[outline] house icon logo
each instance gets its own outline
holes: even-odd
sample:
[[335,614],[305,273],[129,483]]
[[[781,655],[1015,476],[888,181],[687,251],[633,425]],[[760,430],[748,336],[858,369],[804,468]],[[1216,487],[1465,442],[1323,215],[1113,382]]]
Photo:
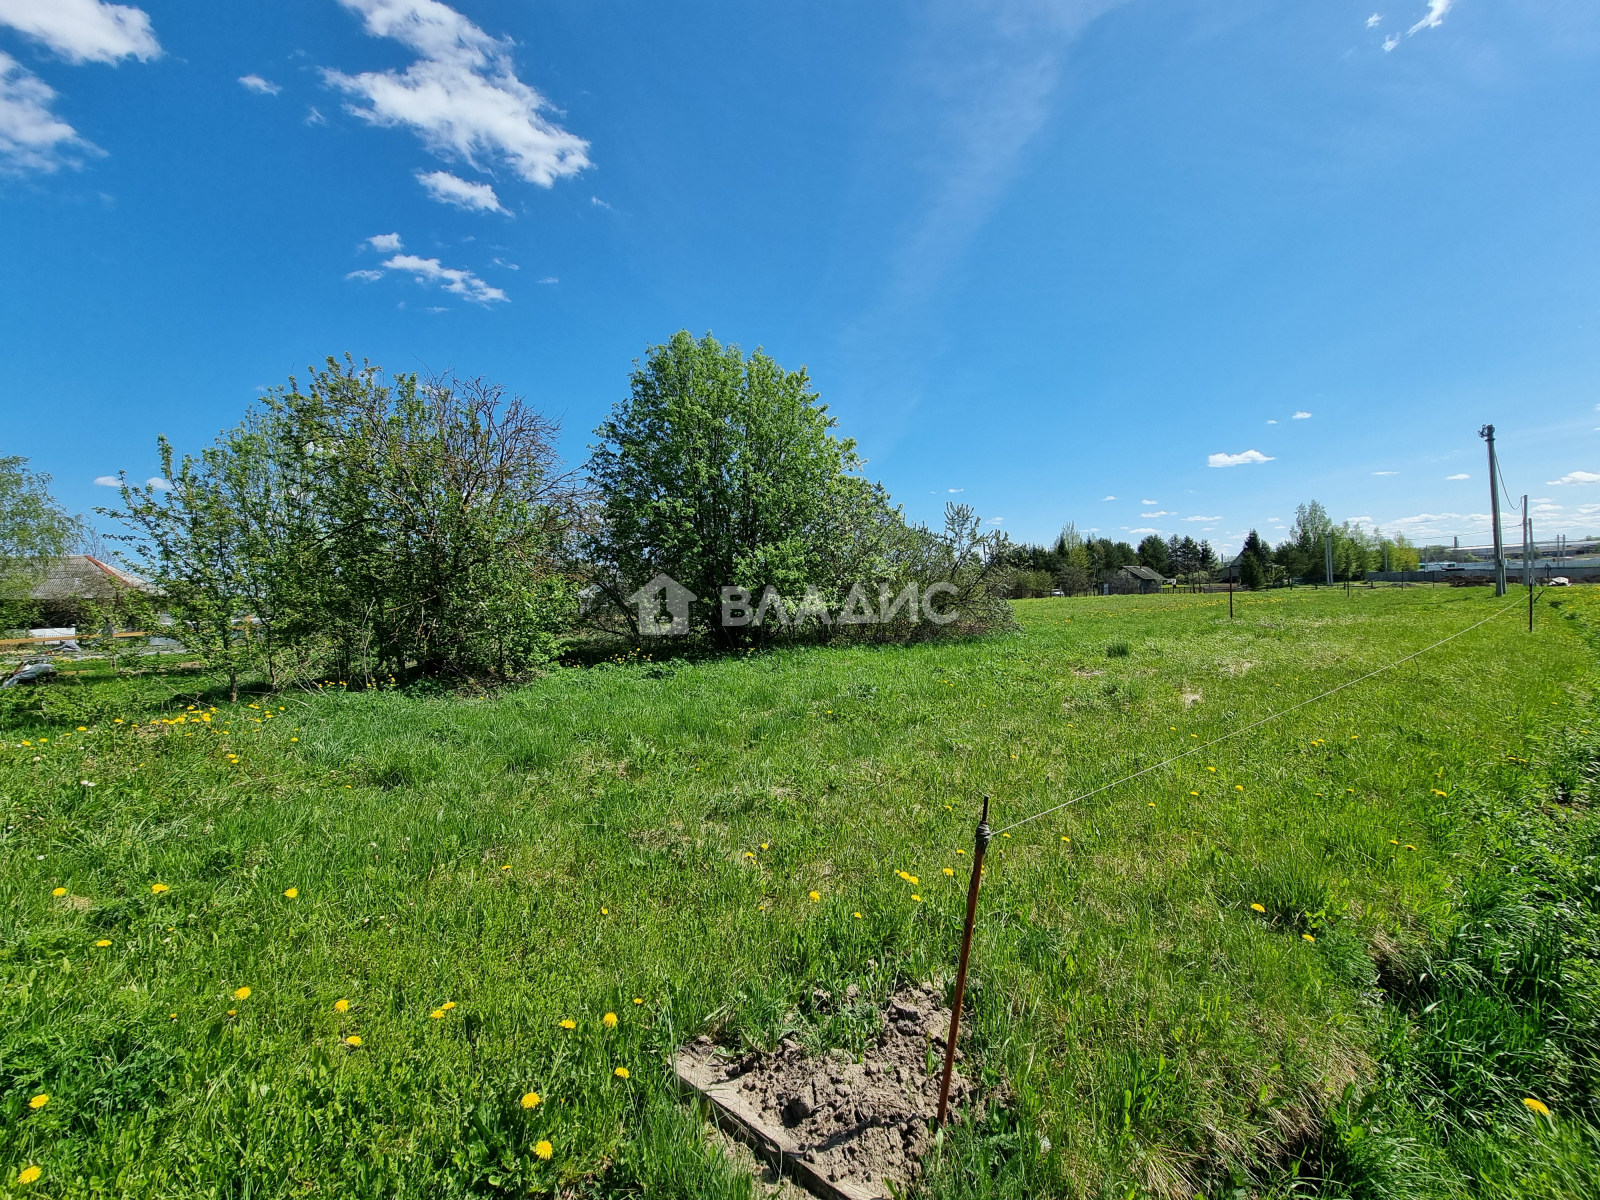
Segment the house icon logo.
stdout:
[[[689,633],[689,604],[696,599],[693,593],[666,574],[661,572],[625,600],[636,608],[638,630],[641,636],[680,636]],[[660,612],[664,605],[669,619],[661,619]]]

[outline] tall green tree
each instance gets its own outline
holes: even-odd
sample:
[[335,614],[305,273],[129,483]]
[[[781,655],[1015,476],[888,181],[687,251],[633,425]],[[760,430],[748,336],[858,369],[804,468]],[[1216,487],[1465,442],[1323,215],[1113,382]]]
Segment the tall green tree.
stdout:
[[738,348],[680,331],[665,344],[653,347],[631,375],[629,395],[597,430],[588,470],[599,508],[599,523],[589,543],[590,556],[601,569],[598,582],[619,611],[627,611],[626,596],[661,572],[695,593],[690,622],[720,641],[755,636],[747,626],[729,631],[717,620],[719,589],[730,585],[760,596],[769,586],[791,598],[814,586],[824,595],[854,582],[851,576],[873,572],[872,558],[883,550],[883,536],[901,522],[881,488],[864,480],[854,440],[834,436],[836,422],[811,386],[805,370],[788,371],[758,350],[747,358]]
[[1139,544],[1137,550],[1139,564],[1164,575],[1171,575],[1174,570],[1168,544],[1158,534],[1151,534],[1144,537]]
[[85,531],[81,521],[66,511],[50,492],[51,476],[30,469],[26,457],[0,457],[0,626],[25,625],[32,621],[36,608],[29,595],[57,558],[69,552]]

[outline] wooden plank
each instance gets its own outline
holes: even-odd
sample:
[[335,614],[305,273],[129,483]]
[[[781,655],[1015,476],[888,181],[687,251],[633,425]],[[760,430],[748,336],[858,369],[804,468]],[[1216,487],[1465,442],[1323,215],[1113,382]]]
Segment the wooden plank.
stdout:
[[690,1065],[674,1058],[674,1071],[680,1088],[700,1098],[721,1128],[747,1144],[779,1173],[786,1174],[802,1187],[824,1200],[893,1200],[891,1194],[881,1187],[865,1188],[855,1184],[831,1181],[808,1161],[798,1146],[784,1129],[766,1124],[749,1105],[736,1085],[728,1082],[713,1083],[694,1074]]

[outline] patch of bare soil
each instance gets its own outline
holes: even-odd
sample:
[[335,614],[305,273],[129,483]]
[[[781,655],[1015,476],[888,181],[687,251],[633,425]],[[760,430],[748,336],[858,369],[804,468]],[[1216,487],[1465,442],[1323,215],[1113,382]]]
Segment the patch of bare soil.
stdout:
[[[931,1144],[930,1121],[936,1116],[944,1039],[948,1034],[949,1012],[934,989],[910,986],[891,997],[884,1008],[880,1035],[859,1063],[840,1051],[809,1057],[796,1042],[786,1038],[775,1053],[730,1051],[704,1036],[679,1051],[675,1065],[679,1080],[712,1103],[720,1124],[751,1143],[759,1154],[789,1171],[813,1193],[842,1200],[878,1200],[891,1196],[886,1180],[902,1192],[919,1175],[919,1160]],[[973,1087],[957,1071],[951,1086],[951,1114],[973,1095]]]

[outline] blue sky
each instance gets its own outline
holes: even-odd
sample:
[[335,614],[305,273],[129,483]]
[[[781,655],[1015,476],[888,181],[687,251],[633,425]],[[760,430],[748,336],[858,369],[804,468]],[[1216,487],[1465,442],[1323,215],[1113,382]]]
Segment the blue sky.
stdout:
[[1537,534],[1600,532],[1600,5],[1581,0],[1101,0],[652,5],[585,0],[293,0],[111,5],[94,0],[0,0],[0,452],[29,455],[76,510],[111,500],[97,476],[153,473],[158,432],[194,450],[236,419],[261,388],[346,350],[396,371],[450,368],[495,379],[561,418],[574,463],[646,347],[685,327],[802,365],[879,477],[917,520],[960,498],[1021,540],[1048,540],[1067,519],[1117,538],[1188,532],[1232,548],[1252,525],[1277,540],[1303,499],[1413,536],[1481,538],[1489,506],[1480,423],[1495,422],[1510,490],[1534,496]]

